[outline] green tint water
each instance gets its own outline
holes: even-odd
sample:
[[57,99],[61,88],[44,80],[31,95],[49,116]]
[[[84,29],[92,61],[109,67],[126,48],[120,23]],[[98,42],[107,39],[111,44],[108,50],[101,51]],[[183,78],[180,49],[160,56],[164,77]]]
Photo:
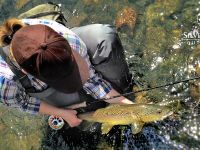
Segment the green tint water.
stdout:
[[21,113],[14,110],[8,109],[0,105],[0,149],[5,150],[25,150],[32,149],[34,150],[39,149],[41,144],[44,130],[43,122],[43,118],[40,116],[34,117],[27,114]]
[[[134,28],[130,26],[123,26],[118,29],[120,37],[126,53],[127,62],[129,63],[130,69],[135,79],[136,85],[140,88],[152,87],[194,77],[195,76],[200,76],[199,62],[200,54],[200,45],[184,40],[184,33],[188,33],[192,31],[195,26],[199,27],[197,20],[197,16],[200,11],[200,2],[196,0],[104,0],[58,0],[52,2],[63,3],[63,10],[67,15],[68,22],[71,27],[85,25],[93,23],[105,23],[114,25],[118,13],[127,6],[137,11],[137,15],[136,24]],[[172,86],[147,92],[144,98],[153,103],[161,102],[170,105],[177,111],[177,115],[166,120],[146,125],[141,134],[133,136],[130,132],[129,127],[114,128],[108,136],[101,136],[99,132],[91,133],[80,132],[77,128],[69,130],[65,128],[60,131],[53,131],[48,128],[42,117],[34,117],[0,107],[0,149],[25,149],[77,149],[110,149],[114,148],[129,149],[200,149],[200,119],[199,115],[200,87],[200,81],[197,80],[186,83],[182,83]],[[22,12],[47,1],[43,0],[31,0],[23,5],[23,1],[19,1],[17,9],[15,1],[7,0],[0,0],[0,7],[1,12],[0,19],[1,22],[10,17],[16,16]],[[179,107],[176,106],[179,102]]]

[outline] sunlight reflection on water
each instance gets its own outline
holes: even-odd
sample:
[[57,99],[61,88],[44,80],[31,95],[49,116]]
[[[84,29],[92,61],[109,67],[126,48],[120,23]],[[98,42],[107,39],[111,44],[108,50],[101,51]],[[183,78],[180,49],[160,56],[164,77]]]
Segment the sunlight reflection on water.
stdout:
[[[171,0],[161,1],[157,0],[153,1],[145,0],[121,0],[117,1],[97,0],[67,0],[52,1],[62,3],[64,8],[64,12],[71,12],[67,18],[70,26],[79,26],[92,23],[106,23],[115,25],[117,13],[128,7],[135,10],[138,14],[134,30],[130,24],[124,26],[124,21],[118,29],[120,37],[126,53],[126,59],[135,78],[140,88],[151,87],[158,85],[162,85],[167,83],[190,78],[196,75],[200,76],[198,69],[200,65],[199,59],[200,55],[200,48],[196,45],[191,46],[182,40],[182,33],[186,32],[189,33],[192,29],[193,24],[197,24],[196,17],[199,12],[199,6],[200,2],[193,0],[188,1],[184,0]],[[146,125],[140,134],[132,136],[129,126],[120,135],[121,129],[115,128],[108,136],[101,136],[100,133],[86,133],[73,129],[69,130],[53,131],[47,127],[46,121],[43,117],[35,118],[14,111],[6,112],[6,108],[0,108],[0,149],[39,149],[40,146],[44,149],[68,149],[72,148],[77,149],[96,149],[102,142],[105,149],[106,146],[117,149],[116,145],[120,146],[124,149],[172,149],[198,149],[200,141],[200,128],[199,105],[200,95],[198,95],[200,86],[198,80],[189,82],[151,91],[146,94],[145,98],[152,102],[164,102],[176,107],[179,100],[181,106],[178,112],[178,117],[166,119],[167,120]],[[1,16],[1,22],[7,18],[20,13],[32,7],[47,1],[48,0],[32,0],[28,2],[17,11],[14,2],[9,0],[0,0]],[[121,140],[121,145],[117,143]],[[78,138],[79,142],[76,141]]]

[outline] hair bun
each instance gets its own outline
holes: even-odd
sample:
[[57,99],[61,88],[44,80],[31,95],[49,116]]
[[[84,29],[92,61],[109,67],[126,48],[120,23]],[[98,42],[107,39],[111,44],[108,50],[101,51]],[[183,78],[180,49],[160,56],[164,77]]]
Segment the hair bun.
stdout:
[[5,35],[3,41],[3,42],[5,45],[9,45],[10,44],[12,40],[12,36],[10,35]]
[[0,46],[5,46],[10,44],[12,40],[13,35],[21,28],[24,26],[25,26],[21,20],[15,18],[11,18],[11,19],[6,20],[2,26],[0,28]]

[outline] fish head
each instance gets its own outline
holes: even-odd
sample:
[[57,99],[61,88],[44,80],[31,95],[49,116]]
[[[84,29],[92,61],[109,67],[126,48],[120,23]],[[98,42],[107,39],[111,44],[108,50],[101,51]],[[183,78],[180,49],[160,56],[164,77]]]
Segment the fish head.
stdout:
[[147,105],[145,105],[143,111],[142,110],[140,115],[139,113],[140,118],[142,122],[152,122],[162,120],[169,116],[173,113],[171,109],[169,108],[170,107],[157,105],[151,104]]

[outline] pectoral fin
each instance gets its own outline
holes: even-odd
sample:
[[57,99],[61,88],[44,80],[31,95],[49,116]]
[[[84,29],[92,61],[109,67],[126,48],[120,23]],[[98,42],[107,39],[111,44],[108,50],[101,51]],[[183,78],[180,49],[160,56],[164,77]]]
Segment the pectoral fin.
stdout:
[[144,123],[142,122],[135,122],[131,124],[132,134],[136,134],[140,132],[142,130]]
[[112,129],[113,125],[111,124],[109,124],[103,123],[101,127],[102,134],[106,134]]

